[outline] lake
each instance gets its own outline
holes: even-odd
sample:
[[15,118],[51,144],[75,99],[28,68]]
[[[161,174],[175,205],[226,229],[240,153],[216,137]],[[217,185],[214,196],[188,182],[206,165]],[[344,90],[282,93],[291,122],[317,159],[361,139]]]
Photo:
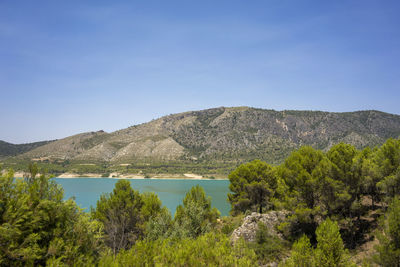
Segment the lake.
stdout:
[[[157,194],[164,205],[170,210],[172,215],[174,215],[176,208],[182,201],[186,194],[192,186],[199,185],[203,187],[207,195],[212,198],[212,205],[220,211],[222,216],[229,215],[230,205],[226,198],[229,191],[229,180],[201,180],[179,179],[126,179],[131,182],[132,188],[141,192],[153,192]],[[95,207],[97,201],[102,193],[107,193],[112,192],[114,186],[118,179],[106,178],[54,178],[56,182],[64,188],[65,199],[75,197],[76,203],[87,211],[89,211],[91,206]]]

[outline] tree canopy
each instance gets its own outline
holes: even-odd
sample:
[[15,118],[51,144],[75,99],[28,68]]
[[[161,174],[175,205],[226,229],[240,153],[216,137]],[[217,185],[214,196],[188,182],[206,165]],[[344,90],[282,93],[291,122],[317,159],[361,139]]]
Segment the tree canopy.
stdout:
[[273,205],[271,199],[274,197],[277,186],[277,178],[274,169],[266,163],[259,160],[254,160],[254,161],[241,165],[229,174],[230,185],[230,189],[233,193],[228,193],[228,198],[231,203],[233,213],[241,212],[248,210],[258,211],[262,214],[263,209],[270,209]]

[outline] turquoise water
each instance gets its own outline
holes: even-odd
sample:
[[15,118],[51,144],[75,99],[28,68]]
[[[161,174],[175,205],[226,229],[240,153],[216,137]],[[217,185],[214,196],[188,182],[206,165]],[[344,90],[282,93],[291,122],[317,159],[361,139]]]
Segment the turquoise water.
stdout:
[[[132,187],[140,192],[155,192],[159,197],[163,204],[174,214],[177,206],[182,203],[184,197],[191,187],[198,185],[203,187],[207,195],[212,197],[212,205],[220,211],[222,216],[229,215],[230,205],[227,201],[227,195],[229,191],[229,180],[194,180],[172,179],[128,179],[131,183]],[[108,193],[112,191],[115,184],[118,180],[109,178],[55,178],[55,181],[61,185],[64,189],[65,198],[75,197],[76,202],[80,207],[89,211],[91,206],[95,207],[97,201],[102,193]]]

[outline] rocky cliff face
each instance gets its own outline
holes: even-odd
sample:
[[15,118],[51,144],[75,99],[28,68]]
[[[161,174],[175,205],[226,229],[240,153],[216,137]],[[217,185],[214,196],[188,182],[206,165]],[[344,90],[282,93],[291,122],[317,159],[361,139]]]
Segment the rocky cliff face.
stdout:
[[25,158],[35,158],[46,157],[52,159],[72,159],[88,161],[131,162],[148,160],[163,161],[245,161],[257,158],[272,163],[279,163],[292,151],[303,145],[310,145],[319,149],[327,149],[336,143],[343,142],[352,144],[359,148],[370,146],[380,145],[389,137],[398,138],[400,134],[400,116],[376,111],[363,111],[343,113],[336,113],[313,111],[280,111],[257,109],[246,107],[226,108],[222,107],[207,110],[188,112],[166,116],[148,123],[134,126],[111,133],[99,132],[86,133],[73,136],[40,146],[18,157]]

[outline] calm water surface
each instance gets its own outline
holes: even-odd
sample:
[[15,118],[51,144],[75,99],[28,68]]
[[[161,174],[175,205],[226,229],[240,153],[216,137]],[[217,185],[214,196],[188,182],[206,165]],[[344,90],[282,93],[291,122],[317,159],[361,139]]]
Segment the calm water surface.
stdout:
[[[173,179],[128,179],[134,189],[142,192],[155,192],[159,197],[163,204],[174,214],[177,206],[182,203],[183,198],[192,186],[199,185],[203,187],[207,195],[212,198],[212,205],[220,211],[222,216],[229,215],[230,206],[227,200],[227,195],[229,191],[229,180],[195,180]],[[55,181],[61,185],[64,189],[65,198],[75,197],[76,203],[81,207],[89,211],[91,206],[95,207],[97,201],[102,193],[108,193],[112,191],[115,184],[118,180],[109,178],[55,178]]]

